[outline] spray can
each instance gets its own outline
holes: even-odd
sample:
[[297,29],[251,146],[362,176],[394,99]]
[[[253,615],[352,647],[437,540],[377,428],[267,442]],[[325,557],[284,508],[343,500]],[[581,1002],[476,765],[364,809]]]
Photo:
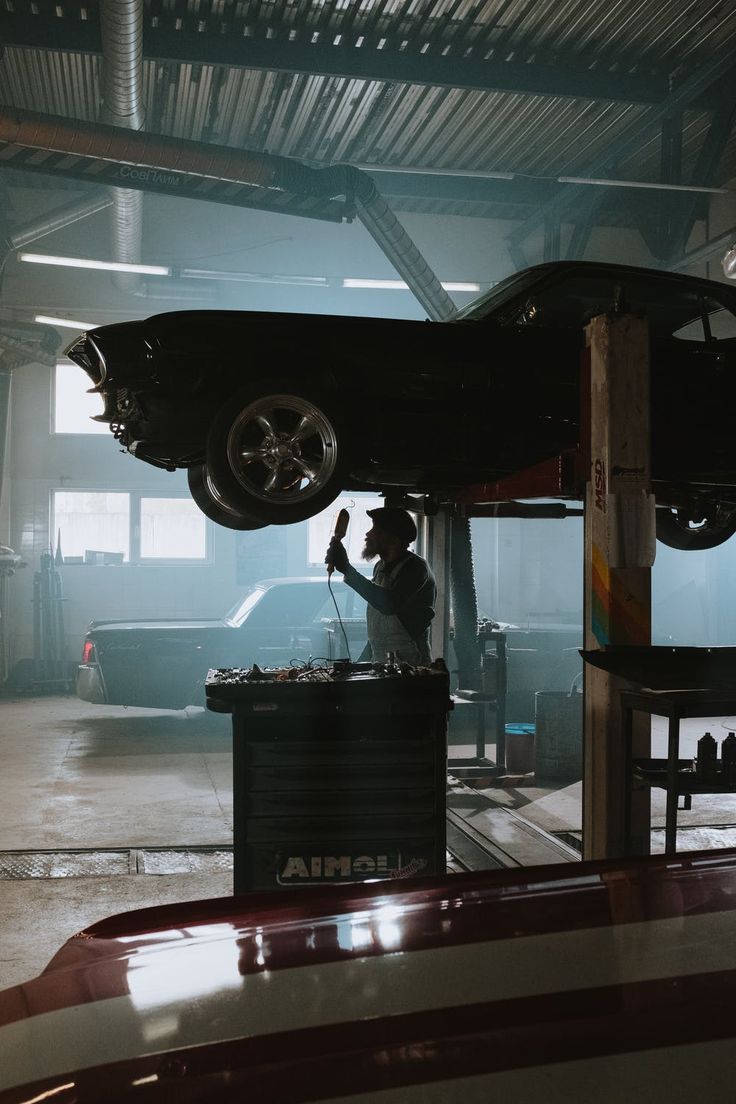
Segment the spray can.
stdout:
[[736,787],[736,734],[730,731],[722,744],[722,769],[721,782],[727,785]]
[[704,783],[714,783],[718,781],[718,771],[717,744],[710,732],[706,732],[697,742],[696,775],[697,780]]

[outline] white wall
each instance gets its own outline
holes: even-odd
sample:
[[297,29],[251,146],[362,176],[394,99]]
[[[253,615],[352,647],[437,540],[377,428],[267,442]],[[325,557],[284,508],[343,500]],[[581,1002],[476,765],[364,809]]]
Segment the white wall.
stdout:
[[[49,531],[51,494],[54,489],[143,491],[165,496],[187,489],[185,473],[160,471],[121,452],[111,436],[51,435],[51,368],[27,366],[16,371],[13,386],[6,507],[11,520],[9,530],[0,531],[0,543],[9,543],[28,563],[9,580],[8,644],[10,664],[33,655],[32,593],[34,573],[40,568],[40,555],[56,544],[56,534]],[[77,659],[87,624],[94,618],[222,616],[245,590],[236,583],[236,542],[241,535],[214,525],[213,563],[198,565],[108,565],[66,564],[61,570],[65,597],[64,616],[68,659]],[[289,559],[290,573],[306,572],[306,526],[282,527],[275,536],[287,548],[280,562]]]

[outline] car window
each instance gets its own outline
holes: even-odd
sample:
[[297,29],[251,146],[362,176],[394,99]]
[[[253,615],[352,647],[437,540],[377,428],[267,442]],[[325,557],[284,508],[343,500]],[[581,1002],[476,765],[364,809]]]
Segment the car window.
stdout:
[[246,617],[262,598],[266,592],[263,587],[256,587],[246,595],[244,599],[235,604],[225,617],[225,621],[233,626],[238,627],[242,624]]
[[[349,619],[358,618],[365,619],[366,601],[348,587],[342,587],[338,592],[333,583],[333,590],[340,617]],[[329,593],[327,598],[318,611],[315,620],[330,619],[337,617],[335,605]]]
[[672,336],[680,340],[702,342],[709,340],[719,341],[736,339],[736,316],[730,311],[711,301],[706,300],[706,314],[709,333],[706,333],[706,323],[702,314],[674,332]]
[[[515,327],[582,329],[595,315],[610,311],[617,305],[623,310],[646,315],[652,331],[659,335],[675,336],[691,340],[705,340],[702,316],[704,311],[718,329],[718,339],[736,336],[736,322],[731,311],[724,309],[722,302],[704,296],[698,286],[675,280],[631,272],[569,271],[540,270],[532,281],[533,270],[525,274],[527,280],[506,281],[491,293],[463,315],[468,318],[479,318],[491,314],[497,324]],[[694,326],[690,332],[684,333],[688,326]]]
[[[247,618],[247,627],[285,628],[300,625],[306,625],[316,620],[320,609],[330,600],[326,577],[323,584],[295,583],[272,586],[266,590],[260,602],[252,608]],[[333,583],[333,590],[339,595],[346,589],[343,585]]]

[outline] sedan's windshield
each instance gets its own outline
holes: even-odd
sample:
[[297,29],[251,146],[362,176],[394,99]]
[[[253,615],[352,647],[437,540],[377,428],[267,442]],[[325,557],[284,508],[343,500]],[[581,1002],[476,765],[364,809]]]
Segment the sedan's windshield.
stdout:
[[460,320],[482,318],[492,313],[508,301],[523,293],[528,288],[539,282],[540,278],[539,272],[535,270],[526,270],[514,274],[497,283],[487,292],[457,312],[453,319]]
[[241,600],[233,606],[224,619],[227,623],[235,627],[240,627],[249,613],[261,599],[265,593],[265,588],[260,587],[256,587]]

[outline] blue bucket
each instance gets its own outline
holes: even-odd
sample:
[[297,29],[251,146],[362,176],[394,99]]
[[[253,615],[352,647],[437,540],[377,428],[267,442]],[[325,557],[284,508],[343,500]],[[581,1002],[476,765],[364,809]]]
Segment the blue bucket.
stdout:
[[506,769],[511,773],[525,774],[534,771],[534,756],[535,724],[516,722],[505,725],[506,739]]

